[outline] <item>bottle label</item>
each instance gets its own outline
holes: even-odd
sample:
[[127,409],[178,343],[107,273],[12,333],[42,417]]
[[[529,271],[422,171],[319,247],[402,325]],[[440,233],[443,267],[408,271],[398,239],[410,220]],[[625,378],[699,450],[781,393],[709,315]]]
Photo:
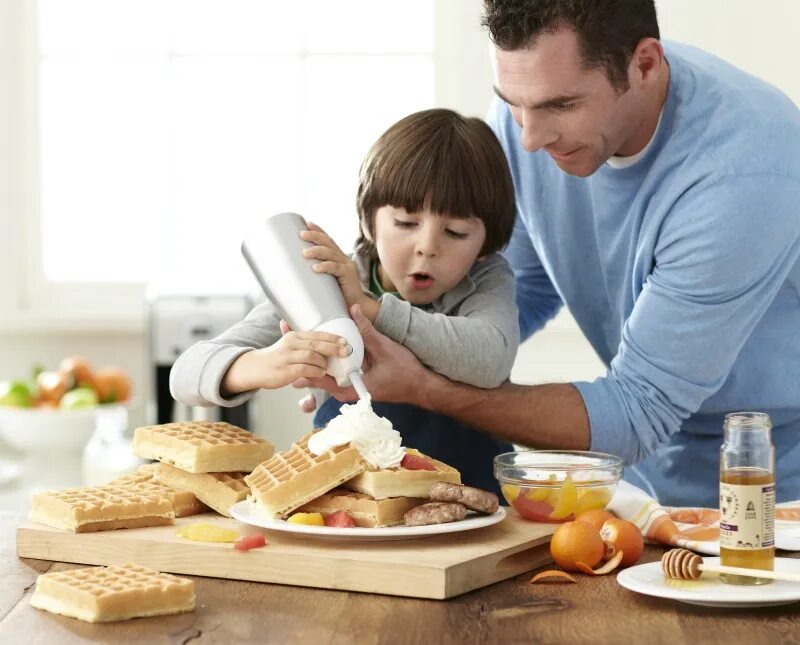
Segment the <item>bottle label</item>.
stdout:
[[720,483],[720,547],[737,550],[755,550],[774,546],[774,518],[775,484],[739,485]]

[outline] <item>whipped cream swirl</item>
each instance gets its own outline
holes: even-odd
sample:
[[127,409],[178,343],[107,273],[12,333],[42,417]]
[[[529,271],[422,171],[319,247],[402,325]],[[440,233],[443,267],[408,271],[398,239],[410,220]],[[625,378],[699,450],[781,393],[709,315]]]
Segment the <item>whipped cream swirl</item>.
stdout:
[[336,447],[352,442],[366,461],[375,468],[391,468],[399,466],[406,452],[402,445],[402,437],[388,419],[379,416],[372,410],[370,399],[362,399],[352,405],[342,405],[339,416],[332,419],[324,429],[312,435],[308,442],[308,448],[314,455],[320,455]]

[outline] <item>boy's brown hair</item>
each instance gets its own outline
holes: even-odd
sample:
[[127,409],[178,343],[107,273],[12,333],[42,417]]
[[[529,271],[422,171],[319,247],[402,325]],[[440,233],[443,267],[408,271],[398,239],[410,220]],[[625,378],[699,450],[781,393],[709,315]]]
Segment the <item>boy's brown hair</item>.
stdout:
[[[486,237],[480,256],[499,251],[508,243],[513,229],[515,214],[514,189],[508,164],[501,146],[492,130],[480,119],[462,116],[449,109],[431,109],[409,115],[391,126],[372,146],[361,166],[357,200],[357,207],[362,227],[374,241],[374,220],[377,209],[387,205],[404,209],[410,213],[429,208],[433,213],[455,217],[477,217],[484,222]],[[375,249],[362,232],[356,246],[374,259],[378,256]]]

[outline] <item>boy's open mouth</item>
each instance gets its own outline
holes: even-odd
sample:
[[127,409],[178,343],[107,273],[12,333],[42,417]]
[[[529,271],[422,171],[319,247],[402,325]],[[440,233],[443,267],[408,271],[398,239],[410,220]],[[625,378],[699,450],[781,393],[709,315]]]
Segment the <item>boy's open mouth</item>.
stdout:
[[413,273],[409,275],[412,287],[416,289],[425,289],[429,287],[433,284],[434,280],[433,276],[427,273],[421,272]]

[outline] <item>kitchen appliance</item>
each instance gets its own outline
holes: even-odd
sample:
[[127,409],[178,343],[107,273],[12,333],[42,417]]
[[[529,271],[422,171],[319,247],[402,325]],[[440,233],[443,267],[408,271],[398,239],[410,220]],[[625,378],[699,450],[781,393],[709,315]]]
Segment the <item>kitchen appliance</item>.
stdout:
[[370,398],[364,385],[361,370],[364,354],[363,341],[357,327],[348,314],[347,306],[337,281],[332,275],[315,272],[312,267],[317,261],[303,257],[302,250],[312,244],[300,239],[300,232],[307,229],[307,222],[297,213],[278,213],[259,223],[243,241],[241,249],[244,257],[268,298],[279,310],[282,316],[294,330],[328,332],[346,338],[352,351],[345,358],[329,358],[327,372],[343,387],[352,384],[360,398]]
[[180,354],[194,343],[213,338],[243,319],[255,304],[254,298],[248,294],[150,293],[149,298],[149,324],[150,358],[154,383],[154,422],[160,424],[176,421],[207,420],[222,420],[246,429],[251,427],[248,402],[231,408],[191,408],[175,402],[170,394],[169,383],[170,370]]

